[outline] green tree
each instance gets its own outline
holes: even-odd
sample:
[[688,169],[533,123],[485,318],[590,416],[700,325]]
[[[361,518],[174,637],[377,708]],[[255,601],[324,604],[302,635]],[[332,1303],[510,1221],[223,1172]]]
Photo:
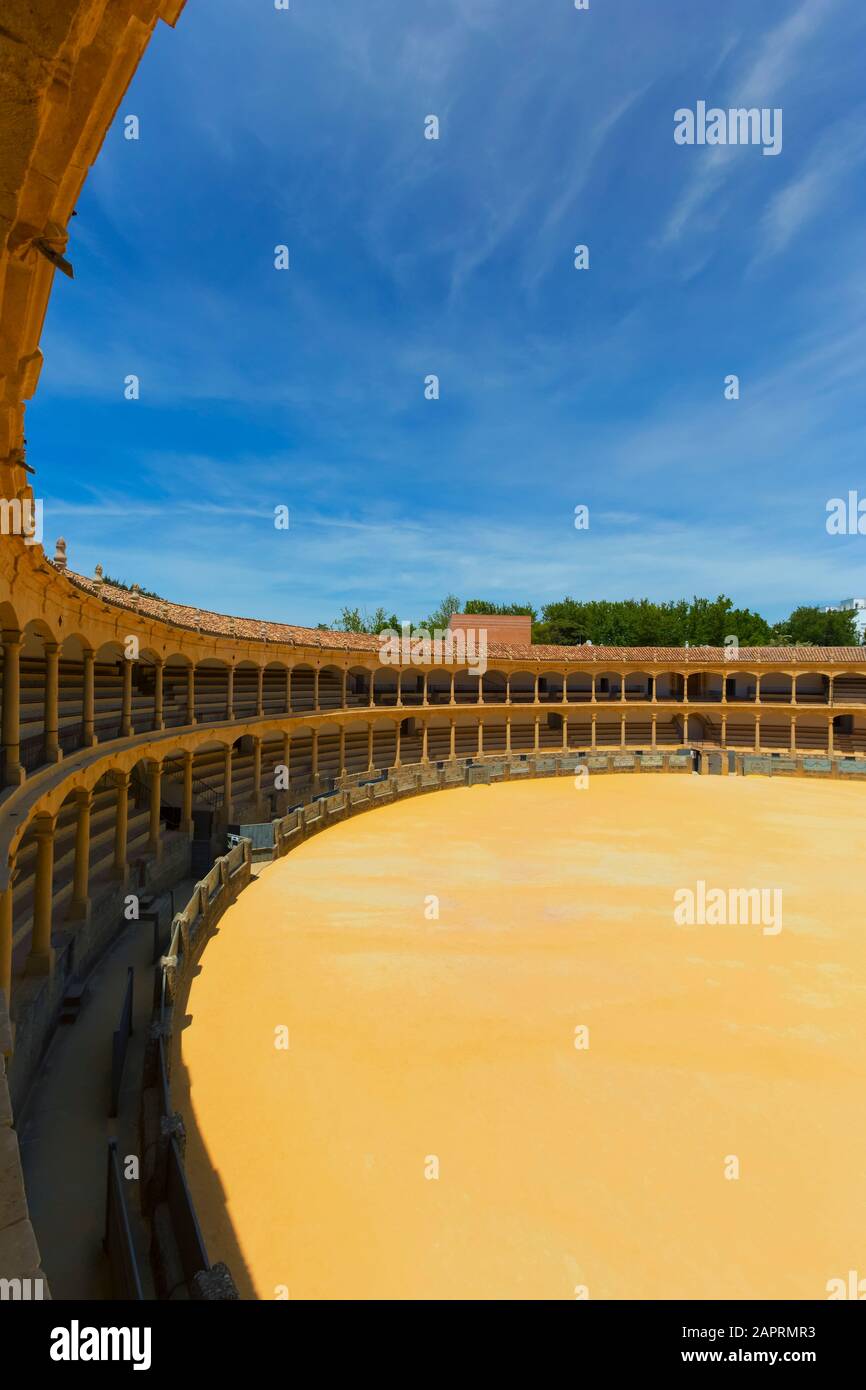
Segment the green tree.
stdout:
[[794,610],[790,617],[775,625],[773,634],[789,637],[791,645],[840,646],[855,646],[859,644],[855,623],[855,609],[835,612],[825,612],[818,606],[801,606]]

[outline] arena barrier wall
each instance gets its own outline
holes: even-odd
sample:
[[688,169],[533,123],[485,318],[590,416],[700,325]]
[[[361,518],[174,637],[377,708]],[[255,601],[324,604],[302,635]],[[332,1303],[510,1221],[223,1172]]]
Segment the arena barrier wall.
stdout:
[[142,1210],[151,1227],[150,1258],[158,1299],[199,1299],[214,1301],[239,1298],[230,1270],[222,1263],[210,1264],[184,1169],[185,1131],[182,1116],[172,1108],[170,1089],[171,1059],[175,1008],[185,999],[194,966],[216,924],[252,878],[252,844],[246,837],[216,862],[195,889],[185,909],[174,916],[170,949],[159,963],[154,978],[154,1008],[145,1051],[140,1117],[142,1164],[140,1190]]

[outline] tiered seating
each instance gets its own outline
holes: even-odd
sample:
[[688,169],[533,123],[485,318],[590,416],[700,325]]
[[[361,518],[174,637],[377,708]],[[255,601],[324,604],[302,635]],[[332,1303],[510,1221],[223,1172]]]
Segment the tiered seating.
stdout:
[[263,678],[263,709],[265,714],[282,714],[288,710],[287,690],[288,669],[276,666],[265,667]]
[[177,727],[189,724],[188,698],[188,680],[187,667],[165,667],[163,679],[163,720],[166,727]]
[[866,728],[856,728],[850,733],[834,732],[834,748],[836,752],[850,754],[866,752]]
[[591,742],[591,720],[577,720],[570,718],[568,722],[568,745],[574,749],[589,749]]
[[761,720],[760,739],[761,748],[782,750],[790,748],[790,724],[772,723],[765,718]]
[[657,722],[656,735],[656,746],[661,747],[677,747],[683,745],[683,736],[680,724],[672,719],[664,720],[659,718]]
[[195,704],[196,718],[198,722],[211,722],[226,719],[228,692],[228,673],[225,667],[197,666],[195,674]]
[[327,668],[319,672],[319,708],[323,710],[338,709],[342,707],[342,677],[340,672],[332,668]]
[[511,729],[511,747],[513,752],[524,752],[531,751],[534,747],[534,724],[530,721],[522,721],[512,718]]
[[258,701],[258,675],[255,667],[242,665],[235,668],[233,690],[233,708],[235,718],[239,719],[256,716]]
[[728,717],[726,731],[727,745],[731,747],[748,748],[754,747],[755,735],[754,725],[752,721],[745,721],[739,722]]
[[83,694],[83,668],[81,662],[61,659],[59,665],[58,719],[60,744],[67,752],[81,745]]
[[828,747],[828,731],[826,725],[808,724],[802,718],[797,720],[796,733],[796,746],[799,751],[818,751],[825,752]]
[[626,719],[626,744],[633,747],[649,747],[652,739],[652,727],[651,720],[640,720],[630,718]]
[[498,724],[485,724],[483,736],[485,753],[499,753],[504,752],[506,745],[506,727],[504,723]]
[[350,772],[360,772],[367,768],[367,734],[365,730],[351,730],[346,732],[345,743],[345,771]]
[[617,746],[621,746],[621,723],[619,719],[612,720],[599,718],[596,725],[596,746],[601,748]]
[[291,707],[293,712],[308,712],[315,709],[315,676],[312,668],[303,667],[293,669],[291,679]]
[[450,732],[448,726],[430,725],[428,732],[428,758],[433,761],[448,759],[450,750]]
[[866,676],[850,675],[836,677],[833,684],[833,697],[835,703],[866,703]]
[[122,693],[123,681],[122,670],[117,662],[96,662],[94,666],[94,729],[98,741],[105,741],[119,736],[122,714]]

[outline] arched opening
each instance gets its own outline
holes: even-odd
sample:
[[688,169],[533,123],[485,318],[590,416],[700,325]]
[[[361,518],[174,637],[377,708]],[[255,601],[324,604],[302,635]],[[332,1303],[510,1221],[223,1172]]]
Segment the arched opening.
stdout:
[[369,669],[355,666],[349,669],[347,677],[347,690],[346,701],[347,707],[368,707],[370,703],[371,675]]
[[539,702],[562,704],[565,681],[563,674],[559,672],[547,672],[540,675],[538,680]]
[[288,713],[290,707],[288,683],[289,677],[289,669],[284,663],[270,662],[264,668],[262,682],[262,706],[264,715],[275,715]]
[[505,704],[507,699],[507,675],[503,672],[489,669],[484,673],[481,682],[483,701],[485,705]]
[[342,708],[343,702],[343,674],[341,669],[330,665],[322,668],[319,673],[319,698],[318,709],[323,710],[333,710]]
[[596,676],[595,680],[596,700],[600,702],[611,702],[620,700],[622,691],[622,677],[620,672],[607,670],[599,672]]
[[393,668],[381,668],[374,673],[373,681],[374,695],[374,705],[378,707],[392,707],[397,705],[398,679],[398,673]]
[[411,668],[401,671],[399,679],[401,704],[409,706],[419,706],[423,704],[424,686],[424,673],[416,668]]
[[508,694],[511,704],[529,704],[535,702],[535,674],[531,672],[519,671],[510,674],[508,678]]

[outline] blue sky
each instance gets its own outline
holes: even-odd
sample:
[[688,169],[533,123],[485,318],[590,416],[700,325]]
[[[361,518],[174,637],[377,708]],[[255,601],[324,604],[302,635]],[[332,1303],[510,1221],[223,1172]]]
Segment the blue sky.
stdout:
[[[293,0],[287,13],[266,0],[189,0],[175,31],[160,25],[81,195],[68,246],[76,280],[57,276],[43,335],[44,371],[28,416],[29,455],[45,505],[46,549],[63,533],[73,568],[92,574],[94,566],[183,602],[298,623],[330,622],[345,603],[423,618],[444,594],[541,603],[564,596],[669,598],[721,592],[776,619],[798,604],[866,593],[865,537],[827,536],[826,500],[866,486],[862,452],[866,414],[866,278],[863,274],[866,143],[863,0],[730,0],[716,7],[687,0],[596,0],[582,13],[568,0],[438,0]],[[675,145],[674,111],[697,104],[783,108],[783,152]],[[573,269],[575,244],[590,246],[590,271]],[[141,400],[124,400],[124,377],[140,376]],[[727,374],[741,376],[741,399],[724,400]],[[291,269],[274,270],[275,245],[289,245]],[[424,400],[424,377],[440,376],[441,399]],[[575,505],[590,506],[590,530],[574,530]],[[140,140],[124,140],[123,120],[138,115]],[[440,140],[424,140],[427,115],[440,117]],[[276,506],[290,508],[290,530],[274,529]]]

